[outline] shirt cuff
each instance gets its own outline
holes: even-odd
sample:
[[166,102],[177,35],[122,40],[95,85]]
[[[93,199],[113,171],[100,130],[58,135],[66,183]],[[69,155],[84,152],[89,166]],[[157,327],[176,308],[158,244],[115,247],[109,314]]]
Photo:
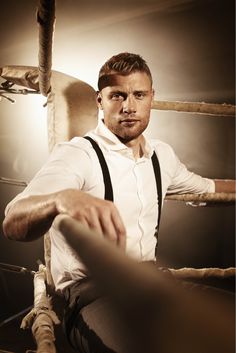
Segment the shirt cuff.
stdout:
[[212,179],[207,179],[208,181],[209,186],[208,187],[208,191],[206,192],[211,193],[215,193],[215,181]]

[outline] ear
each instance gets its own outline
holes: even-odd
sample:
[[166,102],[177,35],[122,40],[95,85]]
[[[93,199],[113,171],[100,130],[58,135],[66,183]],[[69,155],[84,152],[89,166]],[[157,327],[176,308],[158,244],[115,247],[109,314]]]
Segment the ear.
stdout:
[[102,97],[100,92],[97,92],[97,98],[96,99],[97,105],[99,109],[103,110],[102,103]]
[[152,105],[154,101],[155,91],[156,90],[152,89]]
[[152,109],[154,102],[155,91],[156,90],[152,89],[151,98],[151,109]]

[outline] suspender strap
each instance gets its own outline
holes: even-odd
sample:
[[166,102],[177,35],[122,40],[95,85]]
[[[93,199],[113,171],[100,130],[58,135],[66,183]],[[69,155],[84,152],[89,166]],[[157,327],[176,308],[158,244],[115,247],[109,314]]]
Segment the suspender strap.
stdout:
[[105,190],[105,194],[104,199],[107,200],[114,201],[112,183],[111,184],[110,174],[105,159],[101,150],[99,146],[91,137],[87,136],[83,137],[88,140],[92,145],[96,153],[100,163],[103,175],[104,184]]
[[[98,145],[91,137],[85,136],[84,138],[88,140],[92,145],[98,157],[102,170],[105,189],[105,197],[103,197],[107,200],[113,201],[114,199],[113,194],[113,190],[109,172],[108,167],[102,152],[99,146]],[[160,167],[157,155],[156,156],[155,150],[154,152],[151,159],[152,159],[153,168],[156,182],[158,201],[158,216],[156,229],[156,233],[155,234],[157,238],[158,233],[161,215],[162,203],[162,193],[161,174]]]
[[156,231],[156,236],[157,236],[159,228],[160,220],[161,216],[162,204],[162,190],[161,175],[160,166],[158,158],[155,152],[154,150],[154,152],[151,159],[152,159],[152,162],[155,176],[157,189],[158,199],[158,217]]

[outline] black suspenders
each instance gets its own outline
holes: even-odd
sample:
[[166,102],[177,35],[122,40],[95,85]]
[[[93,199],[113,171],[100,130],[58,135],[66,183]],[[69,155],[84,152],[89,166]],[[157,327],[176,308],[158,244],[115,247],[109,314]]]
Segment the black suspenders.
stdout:
[[[84,138],[90,141],[96,153],[100,163],[102,170],[103,177],[105,188],[105,194],[104,198],[107,200],[114,201],[112,184],[111,181],[109,170],[103,154],[99,146],[98,145],[91,137],[85,136]],[[156,230],[156,238],[158,233],[160,221],[162,205],[162,192],[161,175],[159,162],[156,154],[154,150],[154,152],[152,156],[152,161],[154,172],[156,182],[158,201],[158,216]]]
[[158,158],[155,151],[154,152],[151,158],[152,160],[153,168],[155,176],[157,190],[158,200],[158,216],[156,230],[156,237],[157,237],[159,229],[160,220],[161,216],[162,204],[162,190],[161,175],[160,166]]
[[85,136],[84,138],[90,141],[96,153],[100,163],[102,171],[105,189],[105,193],[104,198],[106,200],[114,201],[112,184],[111,182],[110,175],[107,164],[105,160],[104,156],[99,146],[91,137]]

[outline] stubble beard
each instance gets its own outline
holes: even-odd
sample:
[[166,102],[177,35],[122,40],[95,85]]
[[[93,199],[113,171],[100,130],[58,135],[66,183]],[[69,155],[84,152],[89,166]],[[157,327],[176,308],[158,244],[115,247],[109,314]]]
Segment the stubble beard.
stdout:
[[111,126],[110,130],[114,133],[121,142],[124,143],[124,144],[136,139],[140,136],[141,136],[143,132],[144,132],[148,125],[148,123],[144,124],[141,124],[141,125],[137,122],[136,124],[140,125],[136,127],[135,126],[130,128],[128,127],[122,127],[120,122],[118,126]]

